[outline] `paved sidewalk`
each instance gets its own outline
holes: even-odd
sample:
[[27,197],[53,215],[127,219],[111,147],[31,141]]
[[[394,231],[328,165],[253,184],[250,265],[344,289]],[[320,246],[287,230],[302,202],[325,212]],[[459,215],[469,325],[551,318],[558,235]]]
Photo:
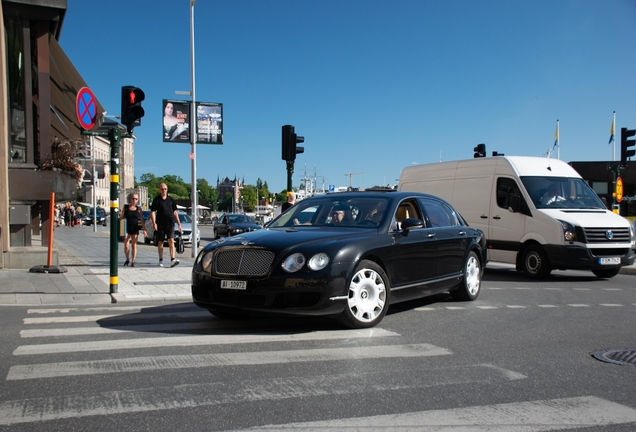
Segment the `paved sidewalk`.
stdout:
[[158,267],[158,255],[156,246],[143,244],[143,236],[140,236],[135,267],[122,267],[125,260],[122,241],[118,243],[119,260],[117,293],[110,294],[110,227],[97,226],[97,232],[93,232],[93,227],[81,226],[72,228],[61,226],[54,230],[54,249],[58,250],[60,266],[64,266],[68,271],[64,273],[32,273],[23,269],[10,269],[0,270],[0,304],[38,305],[47,304],[101,304],[117,302],[146,301],[191,301],[190,281],[193,262],[190,247],[186,247],[185,252],[177,257],[181,262],[177,267],[169,268],[170,259],[168,246],[164,247],[164,268]]
[[[119,242],[118,292],[113,294],[109,293],[110,267],[110,227],[97,226],[97,233],[90,227],[85,226],[70,228],[62,226],[54,230],[54,248],[58,250],[60,266],[66,267],[68,271],[64,273],[31,273],[27,270],[0,270],[0,304],[7,305],[80,304],[103,304],[117,302],[156,301],[191,301],[190,279],[193,262],[190,248],[186,247],[184,254],[176,256],[182,262],[174,268],[169,268],[169,252],[167,247],[163,248],[165,268],[158,267],[157,247],[143,244],[143,236],[140,236],[136,263],[136,267],[123,267],[125,256],[123,250],[123,243]],[[636,265],[621,269],[621,273],[636,275]]]

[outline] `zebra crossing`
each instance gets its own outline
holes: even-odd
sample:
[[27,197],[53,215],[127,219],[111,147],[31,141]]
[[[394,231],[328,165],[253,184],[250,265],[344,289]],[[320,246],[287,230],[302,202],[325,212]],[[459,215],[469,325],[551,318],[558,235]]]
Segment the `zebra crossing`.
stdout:
[[[186,370],[203,378],[183,383],[132,385],[121,388],[82,388],[76,392],[36,394],[18,399],[0,401],[0,426],[46,422],[50,420],[79,419],[93,416],[143,413],[190,408],[372,393],[483,383],[498,385],[528,378],[521,373],[491,364],[466,364],[446,366],[432,359],[454,356],[450,349],[425,343],[406,343],[403,335],[384,328],[353,330],[304,328],[290,331],[285,320],[249,321],[226,321],[217,319],[188,304],[158,309],[129,306],[29,309],[20,332],[20,343],[12,352],[12,361],[4,380],[6,384],[32,383],[48,388],[55,379],[87,379],[99,383],[113,375],[162,374]],[[557,430],[566,426],[589,427],[636,422],[636,410],[600,398],[582,397],[350,418],[311,422],[258,426],[263,430],[295,429],[329,431],[355,427],[366,428],[398,427],[419,430],[480,425],[503,429],[531,420],[532,428],[518,430]],[[229,368],[275,366],[284,365],[290,373],[274,377],[258,373],[241,374],[229,385],[221,379]],[[392,368],[390,380],[384,379],[386,372],[358,366],[375,360],[402,361],[408,359],[422,361],[415,370],[409,366]],[[329,363],[348,365],[328,374],[310,371],[314,365]],[[304,373],[294,373],[305,365]],[[191,348],[198,352],[182,353]]]

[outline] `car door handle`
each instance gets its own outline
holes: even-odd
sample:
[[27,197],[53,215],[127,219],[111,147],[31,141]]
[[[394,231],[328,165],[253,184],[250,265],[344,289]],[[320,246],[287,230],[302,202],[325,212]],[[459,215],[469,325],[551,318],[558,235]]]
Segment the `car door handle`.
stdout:
[[483,215],[483,213],[480,217],[480,218],[485,219],[489,218],[488,217],[487,215]]
[[492,218],[498,220],[501,219],[501,217],[497,215],[498,216],[495,216]]
[[462,231],[461,230],[458,234],[461,236],[467,235],[466,234],[466,232]]
[[427,236],[427,238],[433,238],[435,237],[435,233],[429,233]]

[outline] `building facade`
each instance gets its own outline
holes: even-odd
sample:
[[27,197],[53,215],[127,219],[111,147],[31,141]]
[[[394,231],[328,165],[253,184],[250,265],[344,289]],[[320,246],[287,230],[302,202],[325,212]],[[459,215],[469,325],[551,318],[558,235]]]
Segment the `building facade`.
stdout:
[[[0,0],[0,123],[0,268],[29,268],[47,263],[49,232],[49,211],[54,203],[67,201],[93,203],[88,198],[95,191],[96,198],[105,208],[109,207],[109,166],[105,167],[107,177],[97,180],[95,186],[83,187],[86,165],[80,163],[78,151],[86,148],[88,137],[82,134],[75,107],[78,92],[86,84],[58,43],[67,9],[67,0]],[[122,191],[134,188],[134,139],[123,139],[122,144]],[[105,138],[93,137],[95,158],[110,162],[110,144]],[[104,109],[96,99],[95,132],[102,126]],[[55,251],[53,264],[58,264]]]

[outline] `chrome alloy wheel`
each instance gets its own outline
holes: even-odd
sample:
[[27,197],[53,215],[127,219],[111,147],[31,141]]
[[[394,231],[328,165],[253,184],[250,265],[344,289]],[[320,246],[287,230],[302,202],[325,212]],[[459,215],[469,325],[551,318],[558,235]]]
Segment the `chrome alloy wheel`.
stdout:
[[380,274],[373,270],[368,268],[361,268],[353,277],[349,286],[348,303],[349,310],[354,318],[362,323],[369,323],[382,315],[386,307],[386,289],[384,281]]
[[467,260],[465,266],[465,286],[468,293],[471,297],[475,297],[479,292],[480,288],[481,276],[481,270],[479,262],[477,258],[474,254],[471,254]]

